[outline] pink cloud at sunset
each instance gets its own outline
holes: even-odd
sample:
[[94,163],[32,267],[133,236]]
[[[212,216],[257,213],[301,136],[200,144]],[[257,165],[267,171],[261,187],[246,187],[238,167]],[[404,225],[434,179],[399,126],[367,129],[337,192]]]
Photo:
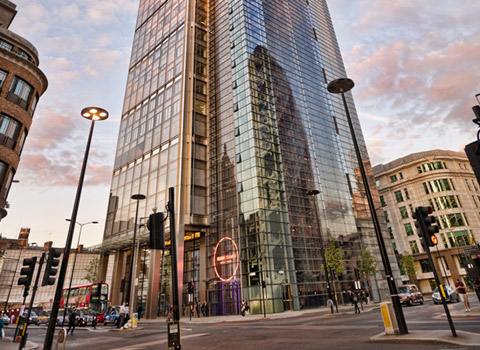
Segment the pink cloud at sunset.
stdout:
[[[464,145],[474,139],[476,127],[471,121],[474,117],[470,108],[476,103],[474,95],[480,91],[480,72],[478,60],[480,56],[479,28],[476,19],[480,13],[480,4],[469,1],[444,1],[441,6],[433,6],[432,2],[413,0],[394,2],[360,0],[353,3],[341,0],[329,2],[331,12],[348,74],[357,83],[353,92],[357,109],[373,164],[389,161],[415,152],[438,148],[462,151]],[[345,11],[346,4],[351,4],[351,11]],[[422,132],[415,132],[415,128],[423,128]],[[379,116],[375,121],[369,115]],[[381,150],[377,145],[383,145]]]
[[[117,138],[138,4],[138,0],[13,0],[17,5],[18,12],[11,29],[31,42],[39,50],[41,67],[49,81],[49,87],[39,103],[16,176],[20,183],[13,185],[8,200],[11,205],[10,213],[1,223],[1,233],[14,237],[21,227],[32,227],[32,240],[45,241],[52,232],[56,245],[64,244],[64,219],[70,215],[90,124],[80,116],[81,109],[87,106],[100,106],[110,111],[109,119],[95,126],[79,218],[79,222],[95,220],[101,222],[87,244],[98,243],[102,236]],[[440,3],[422,0],[384,1],[376,0],[327,0],[348,75],[356,82],[352,92],[373,166],[415,152],[438,148],[459,151],[476,136],[471,108],[476,102],[473,95],[480,92],[480,71],[479,66],[480,38],[480,3],[467,0],[445,0]]]

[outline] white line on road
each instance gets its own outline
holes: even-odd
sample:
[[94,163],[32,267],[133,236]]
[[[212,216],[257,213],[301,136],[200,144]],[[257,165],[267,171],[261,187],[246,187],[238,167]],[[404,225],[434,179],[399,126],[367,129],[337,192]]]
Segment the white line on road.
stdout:
[[[138,344],[117,348],[111,349],[109,350],[135,350],[142,349],[149,346],[157,345],[167,343],[168,339],[164,339],[156,341],[155,341]],[[199,333],[201,334],[197,334],[180,337],[183,339],[187,339],[188,338],[204,336],[209,335],[208,333]]]

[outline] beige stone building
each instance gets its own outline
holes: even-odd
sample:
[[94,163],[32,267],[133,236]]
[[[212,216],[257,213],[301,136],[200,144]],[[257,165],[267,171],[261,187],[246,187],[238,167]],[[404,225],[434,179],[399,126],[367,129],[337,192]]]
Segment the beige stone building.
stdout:
[[[442,282],[452,285],[457,278],[463,279],[468,282],[466,266],[472,249],[480,239],[480,186],[464,153],[442,150],[432,150],[412,154],[392,161],[386,164],[379,164],[373,168],[382,206],[379,210],[383,212],[387,223],[388,231],[393,243],[393,247],[398,259],[403,255],[410,254],[414,256],[417,272],[417,282],[422,292],[431,293],[435,285],[433,273],[428,263],[427,255],[417,234],[412,214],[417,206],[431,206],[441,232],[436,235],[439,242],[437,247],[430,248]],[[402,275],[404,281],[408,281],[408,276]]]
[[[38,262],[44,250],[50,246],[52,242],[46,242],[43,247],[28,243],[28,239],[8,239],[0,237],[0,310],[4,310],[6,301],[8,300],[7,310],[19,308],[23,301],[24,286],[16,285],[22,268],[23,259],[27,258],[38,257],[35,272],[32,279],[32,287],[33,287],[38,270]],[[93,252],[80,246],[75,265],[72,282],[72,287],[90,283],[84,279],[87,273],[87,268],[92,260],[99,257],[99,254]],[[56,284],[49,286],[41,287],[42,277],[41,275],[34,303],[34,307],[39,307],[46,310],[51,309],[55,292]],[[69,287],[73,269],[75,257],[71,255],[67,269],[64,288]],[[29,305],[32,294],[32,289],[30,287],[30,292],[26,300],[26,305]],[[45,263],[42,268],[42,274],[45,269]],[[60,270],[60,264],[57,269]],[[56,278],[58,281],[58,272]]]

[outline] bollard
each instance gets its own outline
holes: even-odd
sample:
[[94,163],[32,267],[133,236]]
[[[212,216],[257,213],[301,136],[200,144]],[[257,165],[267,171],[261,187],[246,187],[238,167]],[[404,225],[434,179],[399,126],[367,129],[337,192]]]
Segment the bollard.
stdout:
[[385,328],[385,334],[399,334],[399,330],[396,318],[394,313],[393,306],[391,302],[381,302],[380,306]]
[[[56,344],[55,346],[55,350],[65,350],[66,341],[67,337],[66,334],[66,330],[67,329],[63,328],[59,331],[57,338]],[[61,346],[60,348],[58,347]]]

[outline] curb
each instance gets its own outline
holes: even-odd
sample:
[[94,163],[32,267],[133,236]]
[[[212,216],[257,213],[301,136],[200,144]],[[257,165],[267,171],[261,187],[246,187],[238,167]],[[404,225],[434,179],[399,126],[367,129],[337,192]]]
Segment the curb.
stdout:
[[450,331],[444,330],[439,331],[437,330],[433,330],[429,331],[412,331],[405,335],[399,335],[395,334],[393,335],[382,333],[370,338],[370,341],[375,342],[405,343],[444,343],[462,346],[478,346],[480,339],[480,334],[462,331],[456,331],[458,337],[453,337]]

